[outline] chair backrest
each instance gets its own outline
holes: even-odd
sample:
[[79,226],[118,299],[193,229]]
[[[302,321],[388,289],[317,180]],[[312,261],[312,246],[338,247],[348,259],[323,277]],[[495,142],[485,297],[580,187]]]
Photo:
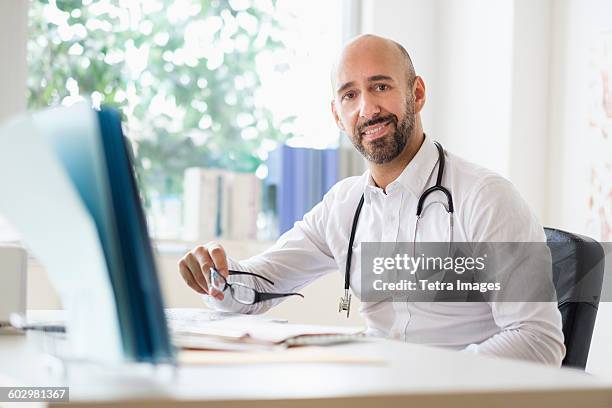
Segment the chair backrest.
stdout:
[[544,228],[551,253],[553,268],[553,279],[558,298],[558,307],[561,312],[566,355],[561,365],[585,369],[600,298],[604,271],[604,252],[602,246],[596,241],[587,237],[552,228]]

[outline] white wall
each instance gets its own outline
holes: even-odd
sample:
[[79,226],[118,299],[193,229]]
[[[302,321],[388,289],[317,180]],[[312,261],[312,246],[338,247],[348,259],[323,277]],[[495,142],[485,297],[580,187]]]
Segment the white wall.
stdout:
[[26,105],[26,50],[27,28],[27,0],[1,0],[0,5],[0,62],[0,94],[0,123],[12,115],[25,111]]
[[547,153],[549,140],[549,125],[548,120],[550,105],[550,90],[549,86],[551,43],[551,0],[514,0],[514,9],[512,59],[512,70],[510,126],[509,156],[508,163],[509,177],[539,217],[542,223],[547,216],[545,184],[550,158]]
[[[28,0],[1,0],[0,5],[0,124],[14,115],[24,112],[26,108],[26,78],[27,72],[26,51],[27,29],[27,12]],[[11,241],[17,239],[18,235],[0,214],[0,240]]]
[[513,13],[511,0],[492,1],[480,0],[439,2],[437,28],[439,35],[436,45],[438,49],[437,74],[434,79],[439,85],[438,92],[432,96],[437,99],[437,110],[434,117],[438,132],[435,137],[441,140],[446,148],[467,159],[478,163],[507,176],[509,172],[510,118],[512,95],[511,82],[512,60],[512,29]]
[[[603,0],[569,0],[555,3],[553,9],[553,31],[551,84],[550,139],[550,162],[547,187],[547,212],[549,220],[562,228],[596,237],[597,232],[587,227],[590,215],[587,204],[588,198],[591,191],[591,167],[593,163],[606,162],[612,167],[612,145],[609,134],[607,144],[599,142],[589,125],[592,118],[589,113],[593,97],[589,95],[589,87],[594,79],[590,50],[596,43],[597,36],[603,32],[612,33],[612,2]],[[609,50],[610,66],[607,71],[612,73],[612,50]]]

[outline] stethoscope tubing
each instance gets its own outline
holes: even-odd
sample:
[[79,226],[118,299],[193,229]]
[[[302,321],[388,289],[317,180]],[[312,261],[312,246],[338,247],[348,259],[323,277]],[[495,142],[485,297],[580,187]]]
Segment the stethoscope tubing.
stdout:
[[[417,220],[415,226],[413,244],[416,244],[416,234],[419,222],[422,214],[424,202],[429,195],[436,191],[442,192],[447,197],[447,205],[446,209],[450,218],[450,229],[449,244],[452,240],[454,206],[451,192],[442,185],[442,178],[444,173],[445,163],[444,149],[439,142],[435,141],[434,143],[438,151],[438,163],[439,163],[436,181],[435,185],[425,190],[420,196],[418,201],[416,214]],[[345,272],[345,285],[344,283],[345,294],[348,293],[350,285],[350,271],[354,241],[356,233],[359,218],[364,202],[364,194],[362,194],[353,218],[347,253]]]

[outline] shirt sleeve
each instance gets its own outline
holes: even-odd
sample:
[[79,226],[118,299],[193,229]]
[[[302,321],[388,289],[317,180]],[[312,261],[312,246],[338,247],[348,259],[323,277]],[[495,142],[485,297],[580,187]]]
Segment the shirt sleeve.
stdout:
[[[338,268],[326,240],[326,230],[330,204],[334,191],[333,187],[325,196],[322,201],[313,207],[302,219],[294,224],[293,228],[283,234],[271,248],[260,254],[243,261],[238,262],[232,259],[228,259],[230,269],[245,271],[259,274],[273,281],[274,286],[263,280],[248,276],[230,276],[228,282],[241,282],[261,292],[285,293],[298,291],[319,277]],[[235,301],[227,292],[222,302],[208,295],[204,295],[205,302],[211,307],[220,310],[251,314],[262,313],[287,298],[278,298],[257,303],[253,305],[243,305]]]
[[[469,345],[464,351],[481,354],[527,360],[560,366],[565,353],[563,338],[561,316],[555,301],[509,302],[489,302],[495,322],[501,328],[500,332],[481,343]],[[525,242],[529,243],[546,242],[545,233],[540,223],[511,183],[501,177],[478,187],[473,198],[472,213],[467,215],[467,222],[471,227],[471,242]],[[552,285],[552,275],[539,270],[528,270],[530,279],[534,284],[543,286]],[[548,260],[551,255],[547,250]]]

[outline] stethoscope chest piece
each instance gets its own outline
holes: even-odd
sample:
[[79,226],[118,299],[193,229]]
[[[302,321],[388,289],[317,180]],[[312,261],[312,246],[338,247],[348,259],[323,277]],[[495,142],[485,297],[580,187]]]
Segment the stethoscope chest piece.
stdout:
[[348,319],[350,312],[351,299],[351,295],[348,290],[345,290],[345,292],[344,296],[340,298],[339,305],[339,311],[340,313],[344,311],[346,311]]

